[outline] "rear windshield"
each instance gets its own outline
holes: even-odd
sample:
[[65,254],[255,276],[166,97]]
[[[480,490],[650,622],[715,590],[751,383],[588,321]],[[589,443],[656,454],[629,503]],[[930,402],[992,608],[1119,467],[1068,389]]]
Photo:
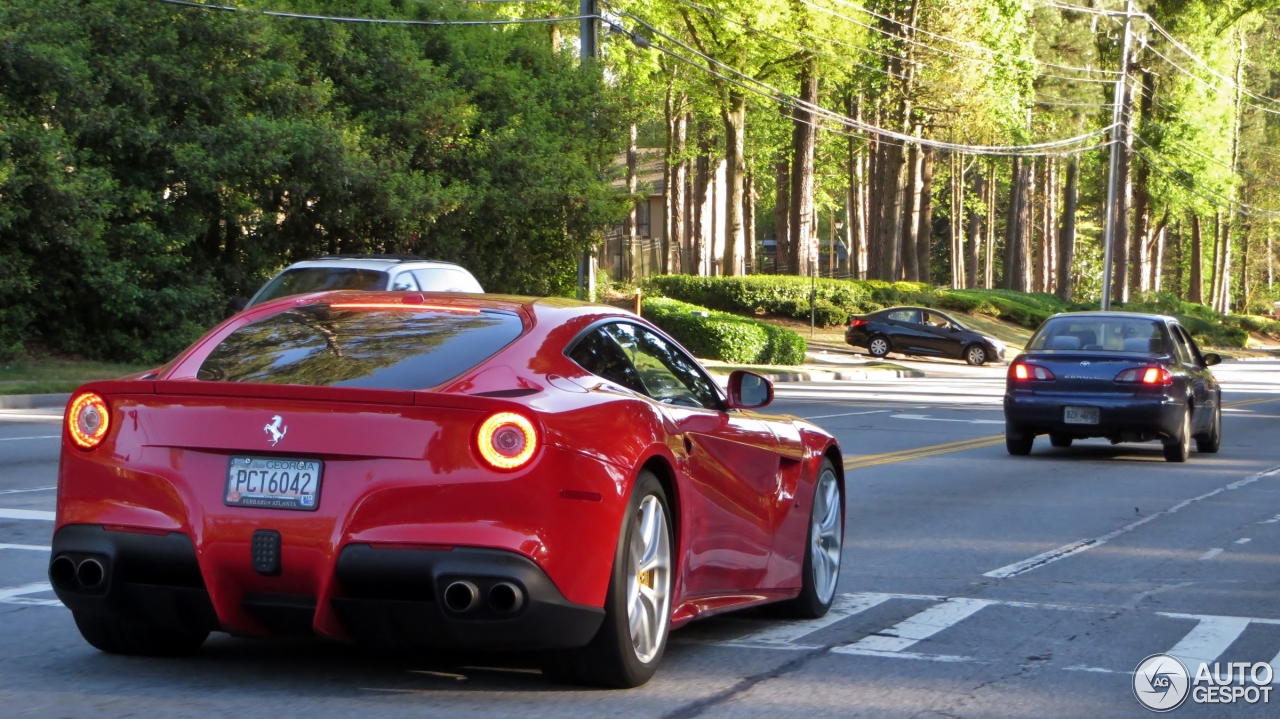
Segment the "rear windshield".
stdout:
[[1040,329],[1027,345],[1028,351],[1069,351],[1073,350],[1138,353],[1160,355],[1168,354],[1169,346],[1167,334],[1162,322],[1141,318],[1106,316],[1089,316],[1079,317],[1063,316],[1049,319]]
[[254,301],[255,305],[279,298],[306,293],[336,290],[385,290],[388,278],[387,273],[374,270],[350,268],[311,267],[286,270],[270,282]]
[[520,335],[524,329],[520,318],[512,312],[486,310],[461,312],[426,309],[401,310],[333,310],[327,305],[313,305],[284,311],[240,328],[224,339],[207,357],[196,375],[199,380],[213,381],[393,389],[423,389],[433,387],[457,376],[483,362]]

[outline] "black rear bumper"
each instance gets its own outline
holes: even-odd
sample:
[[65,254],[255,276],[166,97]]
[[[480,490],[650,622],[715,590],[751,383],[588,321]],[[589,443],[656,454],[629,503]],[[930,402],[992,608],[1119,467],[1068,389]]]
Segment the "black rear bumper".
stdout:
[[[521,555],[501,550],[462,547],[451,549],[385,549],[354,543],[341,549],[334,571],[338,585],[331,603],[344,628],[357,641],[383,646],[454,647],[481,650],[580,648],[592,639],[603,621],[604,609],[570,603],[536,564]],[[190,538],[181,533],[153,534],[113,531],[94,525],[67,525],[58,530],[52,543],[50,580],[59,599],[73,611],[174,628],[216,630],[220,627]],[[310,632],[317,605],[314,597],[257,593],[241,597],[244,608],[278,634]],[[447,587],[456,582],[468,583],[476,589],[477,602],[465,611],[451,611],[442,600]],[[101,583],[89,587],[53,568],[61,560],[60,568],[95,560],[103,566]],[[518,606],[494,600],[510,598],[513,587],[519,597]],[[507,596],[494,595],[494,588],[502,583]],[[245,564],[253,560],[246,550]]]
[[[581,647],[591,641],[604,619],[604,609],[569,603],[541,569],[527,558],[507,551],[477,548],[431,549],[382,549],[356,543],[342,549],[335,572],[342,594],[331,601],[342,623],[358,641],[383,646],[431,646],[476,649],[540,649]],[[478,600],[474,608],[461,612],[449,609],[443,599],[446,588],[456,582],[470,582],[478,591]],[[502,583],[514,585],[522,595],[519,609],[502,611],[491,602],[494,587]]]
[[[1004,410],[1007,429],[1012,432],[1030,434],[1058,434],[1078,438],[1103,437],[1120,441],[1141,441],[1175,436],[1180,431],[1186,404],[1160,395],[1112,397],[1101,396],[1037,395],[1029,393],[1016,392],[1004,394]],[[1067,424],[1064,420],[1066,406],[1094,407],[1099,409],[1099,423],[1095,425]]]

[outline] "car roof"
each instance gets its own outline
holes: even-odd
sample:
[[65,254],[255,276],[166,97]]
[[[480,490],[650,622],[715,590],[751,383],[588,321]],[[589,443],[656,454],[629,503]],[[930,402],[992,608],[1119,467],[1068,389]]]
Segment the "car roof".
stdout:
[[1163,315],[1147,313],[1116,311],[1083,311],[1079,312],[1056,313],[1053,317],[1072,317],[1079,316],[1083,317],[1087,316],[1092,317],[1110,317],[1154,320],[1166,322],[1177,322],[1176,318]]
[[467,271],[454,263],[404,255],[331,255],[294,263],[285,269],[324,267],[339,267],[380,271],[387,271],[394,267],[403,267],[407,269],[452,268]]

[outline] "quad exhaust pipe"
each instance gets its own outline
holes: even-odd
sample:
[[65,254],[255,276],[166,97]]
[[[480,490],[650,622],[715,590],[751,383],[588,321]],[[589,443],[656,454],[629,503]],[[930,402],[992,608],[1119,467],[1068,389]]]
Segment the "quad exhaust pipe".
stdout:
[[[465,613],[474,610],[480,605],[482,594],[475,583],[465,580],[457,580],[446,586],[443,595],[443,603],[448,610],[457,614]],[[489,587],[487,594],[487,607],[496,614],[512,614],[518,612],[523,606],[525,599],[523,590],[513,582],[501,581]]]
[[99,560],[91,557],[83,559],[78,562],[67,555],[60,555],[51,562],[49,572],[51,582],[60,589],[71,591],[92,591],[101,588],[107,579],[105,565]]
[[446,607],[456,613],[464,613],[474,608],[478,602],[480,594],[475,584],[469,581],[461,580],[450,583],[446,588],[443,597]]

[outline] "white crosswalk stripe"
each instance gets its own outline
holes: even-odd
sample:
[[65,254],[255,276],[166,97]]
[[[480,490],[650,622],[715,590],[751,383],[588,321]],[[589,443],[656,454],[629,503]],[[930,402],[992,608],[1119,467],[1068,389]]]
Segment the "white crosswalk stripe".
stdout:
[[[930,640],[948,630],[962,626],[965,621],[984,610],[1046,611],[1080,613],[1114,613],[1112,608],[1067,605],[993,599],[886,593],[839,594],[829,613],[822,619],[769,624],[737,638],[693,643],[725,647],[773,650],[815,650],[828,645],[830,653],[856,657],[890,658],[939,662],[990,662],[990,657],[949,655],[930,650]],[[1253,625],[1280,625],[1280,619],[1171,613],[1132,614],[1134,621],[1169,620],[1196,622],[1172,647],[1150,646],[1144,655],[1162,652],[1178,656],[1194,673],[1202,662],[1212,665],[1213,661],[1234,661],[1229,649]],[[831,646],[830,640],[838,636],[841,624],[878,607],[891,606],[893,602],[931,603],[915,614],[884,629],[863,634],[855,641]],[[1062,670],[1124,674],[1132,672],[1132,667],[1108,667],[1069,665],[1063,664]],[[1280,668],[1279,653],[1271,663]],[[817,637],[821,631],[825,641]],[[1280,684],[1280,675],[1274,682]]]

